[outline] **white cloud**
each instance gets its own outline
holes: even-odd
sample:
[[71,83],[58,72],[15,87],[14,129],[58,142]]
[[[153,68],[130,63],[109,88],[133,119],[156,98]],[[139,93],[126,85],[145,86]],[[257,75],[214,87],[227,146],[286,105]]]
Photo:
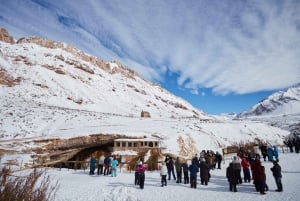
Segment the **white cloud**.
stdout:
[[[196,92],[199,86],[213,88],[214,93],[225,95],[232,92],[242,94],[264,90],[278,89],[292,85],[299,82],[300,78],[300,1],[262,1],[238,2],[234,4],[228,4],[224,1],[180,1],[171,3],[164,1],[139,1],[130,3],[122,1],[85,1],[85,5],[78,1],[57,1],[49,2],[51,3],[8,1],[0,6],[0,26],[7,26],[17,33],[18,38],[22,35],[41,35],[76,45],[81,48],[104,59],[116,59],[136,70],[147,79],[154,80],[161,80],[168,67],[172,71],[181,73],[177,83],[191,90],[192,94]],[[63,16],[73,21],[73,26],[59,22],[58,16]]]

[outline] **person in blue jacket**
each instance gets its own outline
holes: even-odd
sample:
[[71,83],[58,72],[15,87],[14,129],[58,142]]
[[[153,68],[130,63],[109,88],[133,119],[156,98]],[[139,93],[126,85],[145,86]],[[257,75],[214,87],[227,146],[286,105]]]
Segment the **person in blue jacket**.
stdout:
[[94,173],[96,165],[96,160],[94,156],[92,154],[90,161],[90,171],[89,175],[94,175]]
[[117,171],[118,161],[114,155],[112,162],[111,160],[111,175],[112,177],[116,177],[117,175]]
[[191,188],[196,188],[197,186],[197,177],[198,167],[195,161],[192,161],[192,163],[189,167],[190,175],[190,182]]
[[277,146],[273,146],[273,153],[276,161],[280,160],[279,159],[279,154],[278,147]]

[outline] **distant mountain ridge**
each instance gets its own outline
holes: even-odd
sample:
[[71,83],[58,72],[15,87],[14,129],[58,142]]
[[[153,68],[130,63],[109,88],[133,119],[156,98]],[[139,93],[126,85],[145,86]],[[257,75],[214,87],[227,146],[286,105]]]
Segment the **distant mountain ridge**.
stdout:
[[288,89],[276,92],[265,99],[261,101],[255,105],[250,109],[239,114],[238,113],[238,117],[260,116],[267,115],[289,115],[300,114],[300,83],[296,85],[289,88]]

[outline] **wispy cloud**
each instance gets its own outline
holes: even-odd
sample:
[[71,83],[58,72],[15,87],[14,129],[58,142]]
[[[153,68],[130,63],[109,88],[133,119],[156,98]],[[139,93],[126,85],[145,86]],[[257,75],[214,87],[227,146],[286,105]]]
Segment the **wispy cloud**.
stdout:
[[117,59],[136,70],[146,78],[155,81],[162,81],[167,70],[179,73],[178,84],[191,90],[191,93],[197,93],[201,87],[212,88],[214,93],[224,95],[231,93],[243,94],[263,90],[271,90],[286,87],[299,82],[300,78],[300,2],[296,0],[279,1],[234,1],[204,1],[162,1],[158,0],[148,1],[124,1],[120,0],[94,1],[65,1],[57,0],[49,1],[36,0],[34,1],[7,1],[0,6],[0,25],[10,28],[20,36],[31,34],[53,37],[57,40],[65,41],[105,59]]

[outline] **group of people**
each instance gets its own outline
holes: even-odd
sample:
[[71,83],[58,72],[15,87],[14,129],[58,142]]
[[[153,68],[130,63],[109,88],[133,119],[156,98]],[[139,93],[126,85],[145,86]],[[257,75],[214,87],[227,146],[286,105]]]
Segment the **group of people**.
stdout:
[[[196,153],[189,165],[187,160],[177,157],[175,161],[171,156],[166,155],[165,160],[162,162],[160,170],[161,182],[162,187],[167,186],[167,180],[171,180],[172,177],[178,183],[190,184],[190,188],[197,188],[197,174],[200,173],[200,179],[201,185],[208,185],[211,176],[210,171],[216,168],[221,170],[221,163],[223,159],[222,155],[218,152],[209,151],[202,150],[199,157]],[[256,153],[254,156],[250,153],[241,152],[235,156],[226,169],[226,174],[229,184],[229,190],[237,193],[237,185],[243,183],[243,180],[241,176],[241,170],[243,170],[244,180],[245,183],[250,183],[252,178],[257,193],[264,194],[268,190],[268,186],[266,183],[266,178],[265,169],[261,162],[260,154]],[[97,162],[98,162],[98,167],[97,174],[111,175],[113,177],[117,177],[117,171],[118,161],[116,157],[100,156],[99,161],[96,160],[94,156],[91,156],[90,163],[90,175],[94,174]],[[267,159],[273,162],[273,166],[270,170],[272,171],[277,187],[276,191],[280,192],[283,191],[281,180],[282,176],[281,172],[281,168],[278,162],[279,160],[278,151],[275,146],[272,149],[272,155]],[[142,190],[144,188],[146,168],[142,161],[137,161],[135,168],[135,173],[134,184],[139,186]],[[262,153],[264,160],[266,160],[264,155],[263,148]],[[268,156],[268,149],[265,150]]]
[[[263,195],[268,190],[268,186],[266,182],[266,178],[265,169],[261,162],[260,155],[257,153],[253,159],[251,154],[243,154],[239,153],[238,156],[234,156],[232,161],[229,165],[226,170],[226,176],[228,180],[229,184],[229,190],[237,193],[237,185],[242,183],[241,170],[243,170],[244,178],[244,182],[246,183],[251,181],[251,174],[256,191]],[[281,171],[281,167],[278,162],[278,154],[275,160],[270,158],[273,163],[273,167],[270,170],[272,171],[277,187],[276,191],[280,192],[283,191],[281,180],[282,176]]]
[[[261,145],[259,148],[263,157],[263,158],[265,162],[267,158],[268,161],[273,161],[275,158],[275,160],[279,160],[279,152],[278,147],[274,145],[275,146],[268,145],[270,146],[265,145]],[[258,154],[260,153],[255,153]]]
[[99,157],[99,160],[95,160],[97,159],[92,155],[89,162],[90,166],[90,170],[89,175],[94,175],[95,173],[96,165],[98,165],[97,174],[97,175],[101,175],[104,174],[104,176],[107,175],[111,175],[112,177],[116,177],[117,175],[117,168],[119,164],[119,163],[115,156],[103,156],[103,155]]
[[[168,180],[170,180],[172,176],[175,181],[176,179],[176,183],[182,183],[182,174],[183,176],[183,184],[190,184],[191,188],[197,188],[197,175],[199,171],[200,174],[201,185],[208,185],[210,177],[210,170],[216,168],[216,165],[218,165],[218,169],[222,169],[221,168],[222,155],[218,152],[214,153],[214,151],[208,151],[202,150],[199,157],[198,157],[197,153],[192,160],[190,165],[188,165],[187,160],[184,160],[177,157],[175,162],[171,156],[167,155],[164,162],[162,163],[161,172],[160,171],[161,177],[161,186],[166,186],[167,184],[166,179],[168,175]],[[174,175],[176,170],[176,176]]]

